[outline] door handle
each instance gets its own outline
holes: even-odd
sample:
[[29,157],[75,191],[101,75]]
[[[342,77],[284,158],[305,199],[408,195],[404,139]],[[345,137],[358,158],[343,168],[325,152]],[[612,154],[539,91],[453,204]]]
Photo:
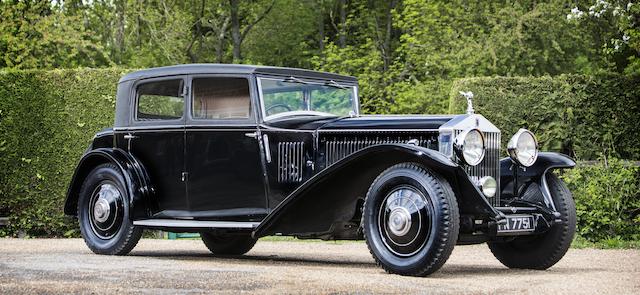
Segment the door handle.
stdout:
[[124,139],[128,139],[127,140],[138,138],[139,137],[131,134],[126,134],[125,136],[124,134]]
[[253,133],[245,133],[245,136],[253,138],[257,138],[257,133],[255,132],[251,132]]
[[188,177],[188,172],[182,172],[181,175],[181,181],[183,182],[187,181]]

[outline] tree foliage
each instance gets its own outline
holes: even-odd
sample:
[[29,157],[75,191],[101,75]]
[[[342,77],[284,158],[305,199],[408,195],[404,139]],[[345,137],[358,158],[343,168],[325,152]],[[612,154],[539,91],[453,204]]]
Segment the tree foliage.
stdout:
[[618,0],[483,1],[479,0],[428,1],[416,0],[249,0],[105,0],[85,1],[1,0],[0,5],[0,68],[60,68],[120,66],[138,68],[186,63],[214,62],[221,63],[245,63],[310,68],[353,75],[359,77],[364,111],[380,113],[437,113],[446,111],[449,86],[453,79],[474,76],[540,76],[572,73],[593,74],[607,71],[633,73],[640,71],[638,20],[640,4]]

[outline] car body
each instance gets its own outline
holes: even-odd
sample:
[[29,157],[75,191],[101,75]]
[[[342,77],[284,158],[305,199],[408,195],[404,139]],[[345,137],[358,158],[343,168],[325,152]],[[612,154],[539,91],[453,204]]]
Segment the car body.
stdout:
[[[376,259],[388,272],[410,275],[425,275],[439,269],[455,244],[489,243],[498,258],[510,267],[547,268],[562,257],[575,230],[575,209],[566,188],[550,171],[573,167],[575,162],[562,154],[537,152],[537,142],[530,132],[521,129],[508,146],[512,157],[501,158],[501,131],[486,118],[473,112],[470,95],[468,114],[385,116],[360,114],[357,79],[348,76],[298,69],[242,65],[192,64],[142,70],[123,76],[118,85],[114,127],[97,133],[78,165],[68,190],[65,213],[79,217],[82,233],[91,249],[100,254],[124,254],[133,248],[143,227],[178,232],[200,232],[210,250],[218,254],[241,254],[249,250],[258,238],[270,235],[285,235],[303,238],[366,240]],[[521,264],[522,258],[499,257],[499,252],[531,237],[556,241],[552,248],[561,254],[549,251],[534,255],[553,256],[546,264]],[[519,163],[517,152],[527,151],[528,163]],[[561,229],[567,233],[548,236]],[[441,246],[431,244],[446,240]]]

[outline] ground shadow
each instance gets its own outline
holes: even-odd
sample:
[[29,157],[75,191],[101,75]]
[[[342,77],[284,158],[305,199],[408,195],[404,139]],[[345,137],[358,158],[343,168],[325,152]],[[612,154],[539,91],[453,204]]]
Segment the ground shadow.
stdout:
[[[333,266],[343,268],[379,268],[373,261],[369,262],[349,260],[340,260],[323,257],[314,258],[289,255],[244,255],[240,256],[220,255],[215,255],[204,252],[189,251],[181,252],[137,251],[130,254],[132,256],[136,256],[169,260],[192,261],[213,261],[245,263],[257,263],[261,265],[296,266],[306,265],[309,266]],[[469,264],[445,264],[441,270],[431,275],[432,278],[455,278],[469,276],[475,276],[479,277],[488,276],[513,275],[521,275],[525,274],[533,278],[538,275],[561,275],[605,271],[601,268],[591,268],[571,267],[557,266],[545,271],[533,270],[509,269],[499,265],[494,266],[473,264],[473,261],[469,261]]]
[[329,266],[334,265],[360,267],[376,267],[375,262],[364,262],[329,259],[325,257],[315,258],[280,255],[216,255],[200,252],[175,252],[167,253],[152,251],[137,251],[128,255],[171,260],[192,261],[221,260],[227,262],[258,262],[262,264],[295,265],[299,265],[303,264],[310,265],[324,265]]

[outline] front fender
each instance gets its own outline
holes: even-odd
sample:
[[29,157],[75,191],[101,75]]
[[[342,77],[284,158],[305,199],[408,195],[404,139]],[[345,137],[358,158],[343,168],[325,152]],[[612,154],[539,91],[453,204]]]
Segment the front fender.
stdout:
[[254,237],[260,237],[277,233],[290,234],[326,233],[331,231],[334,224],[347,222],[351,221],[359,225],[358,206],[358,200],[363,200],[373,180],[383,171],[393,165],[404,162],[417,162],[448,180],[456,194],[461,212],[470,212],[486,214],[494,217],[500,215],[485,199],[461,167],[439,152],[422,147],[405,144],[382,144],[365,148],[333,164],[315,175],[295,190],[267,216],[254,232]]
[[[540,152],[536,161],[532,166],[525,169],[519,167],[517,171],[518,178],[539,178],[545,175],[549,171],[555,169],[568,169],[576,167],[576,162],[569,157],[563,154],[552,152]],[[501,170],[501,182],[503,187],[513,180],[514,173],[513,169],[516,169],[517,166],[513,163],[511,159],[507,157],[500,160]]]
[[142,218],[150,216],[150,207],[148,202],[153,191],[149,184],[148,174],[136,159],[125,151],[117,148],[98,148],[86,152],[81,158],[78,165],[75,170],[68,188],[64,209],[65,215],[77,216],[77,207],[80,189],[87,175],[97,166],[106,163],[111,163],[117,166],[125,179],[125,184],[128,195],[131,196],[130,201],[131,218]]
[[[547,207],[555,211],[555,207],[547,183],[546,176],[548,172],[557,169],[570,169],[576,167],[576,162],[568,156],[559,153],[549,152],[540,152],[536,161],[531,167],[523,168],[513,164],[510,158],[505,158],[501,160],[501,189],[503,195],[512,196],[521,196],[525,194],[531,184],[536,184],[539,188],[539,192],[543,198],[542,200]],[[535,190],[535,187],[530,188]]]

